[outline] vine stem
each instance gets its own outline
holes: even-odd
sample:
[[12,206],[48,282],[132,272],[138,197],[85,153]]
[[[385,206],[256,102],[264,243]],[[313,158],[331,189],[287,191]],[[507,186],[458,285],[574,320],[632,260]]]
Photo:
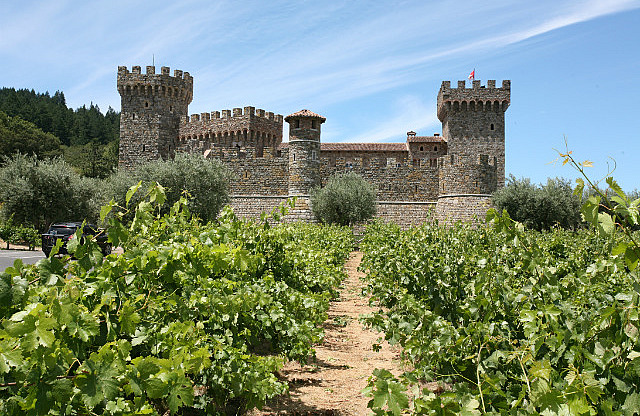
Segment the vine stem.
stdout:
[[531,388],[528,376],[525,369],[522,361],[520,356],[519,355],[517,356],[521,367],[527,385],[527,389],[529,393],[530,396],[531,394]]
[[480,362],[483,345],[481,345],[478,352],[477,360],[478,362],[476,370],[477,382],[483,410],[483,413],[486,413],[486,411],[482,389],[480,379],[480,368],[481,362]]

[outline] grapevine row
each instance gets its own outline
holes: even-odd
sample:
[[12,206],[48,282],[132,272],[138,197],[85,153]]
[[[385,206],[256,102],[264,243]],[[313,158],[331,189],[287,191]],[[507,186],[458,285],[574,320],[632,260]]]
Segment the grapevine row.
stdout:
[[288,386],[275,375],[285,360],[305,360],[314,353],[312,346],[323,338],[320,324],[325,320],[329,302],[344,276],[342,266],[352,246],[350,229],[299,224],[271,226],[269,222],[242,222],[229,210],[223,211],[217,224],[203,224],[193,219],[183,198],[166,215],[159,215],[164,196],[162,188],[155,188],[137,208],[132,225],[123,225],[124,210],[112,204],[103,209],[102,217],[109,217],[109,237],[115,246],[123,247],[123,254],[103,257],[95,243],[80,244],[80,238],[72,239],[67,249],[77,258],[51,256],[34,266],[24,266],[18,261],[0,277],[0,415],[177,414],[235,414],[264,403],[266,399],[286,392]]

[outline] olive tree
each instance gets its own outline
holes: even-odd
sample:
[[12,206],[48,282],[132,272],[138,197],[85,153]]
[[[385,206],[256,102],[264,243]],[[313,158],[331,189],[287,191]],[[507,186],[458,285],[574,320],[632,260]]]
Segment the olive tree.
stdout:
[[351,225],[372,218],[376,211],[376,189],[358,174],[350,172],[345,174],[336,174],[330,177],[325,187],[321,188],[314,188],[311,193],[311,202],[314,215],[322,222],[343,225]]

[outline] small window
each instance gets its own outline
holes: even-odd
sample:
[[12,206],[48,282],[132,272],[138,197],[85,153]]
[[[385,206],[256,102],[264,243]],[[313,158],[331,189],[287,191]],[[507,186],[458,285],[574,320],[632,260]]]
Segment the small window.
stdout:
[[424,147],[422,146],[420,146],[420,151],[424,151]]
[[142,151],[145,152],[146,150],[146,145],[143,144],[142,147]]
[[173,106],[170,106],[169,108],[170,112],[173,112]]
[[313,161],[317,160],[317,152],[316,150],[312,150],[312,160],[315,160]]
[[311,127],[312,129],[316,129],[317,128],[316,125],[316,120],[312,120],[311,123]]
[[494,123],[490,124],[490,130],[492,130],[493,132],[494,128],[494,124],[492,124]]
[[294,153],[293,152],[292,157],[292,158],[295,163],[296,159],[296,154]]
[[438,150],[437,146],[434,146],[434,151],[437,151]]
[[300,128],[300,119],[296,119],[295,122],[295,128]]
[[145,101],[145,108],[148,108],[149,106],[149,102],[147,101]]

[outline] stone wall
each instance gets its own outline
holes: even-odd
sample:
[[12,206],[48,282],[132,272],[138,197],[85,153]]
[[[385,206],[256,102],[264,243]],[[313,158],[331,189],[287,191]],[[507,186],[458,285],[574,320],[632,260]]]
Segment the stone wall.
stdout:
[[458,221],[465,222],[483,222],[486,216],[486,212],[492,207],[491,200],[491,195],[465,194],[452,194],[448,195],[443,195],[438,198],[435,213],[435,218],[442,224],[451,224]]
[[396,223],[402,227],[407,228],[432,221],[435,215],[436,202],[391,201],[377,201],[377,209],[376,218],[380,219],[385,222],[392,222]]
[[221,160],[235,175],[230,184],[230,195],[266,195],[273,196],[289,194],[288,186],[289,180],[289,166],[288,151],[278,157],[268,153],[262,157],[255,157],[254,148],[237,148],[212,150],[205,157]]
[[264,196],[266,195],[232,195],[229,204],[239,218],[259,218],[263,212],[269,213],[279,206],[287,201],[288,196],[284,195]]
[[337,158],[335,166],[331,166],[324,158],[321,170],[322,186],[325,185],[331,175],[338,173],[354,172],[360,175],[369,183],[374,185],[377,190],[377,199],[383,201],[411,201],[434,202],[438,194],[438,166],[414,166],[408,162],[403,164],[393,159],[369,159],[369,163],[366,167],[362,165],[362,159],[354,158],[349,162],[342,158]]

